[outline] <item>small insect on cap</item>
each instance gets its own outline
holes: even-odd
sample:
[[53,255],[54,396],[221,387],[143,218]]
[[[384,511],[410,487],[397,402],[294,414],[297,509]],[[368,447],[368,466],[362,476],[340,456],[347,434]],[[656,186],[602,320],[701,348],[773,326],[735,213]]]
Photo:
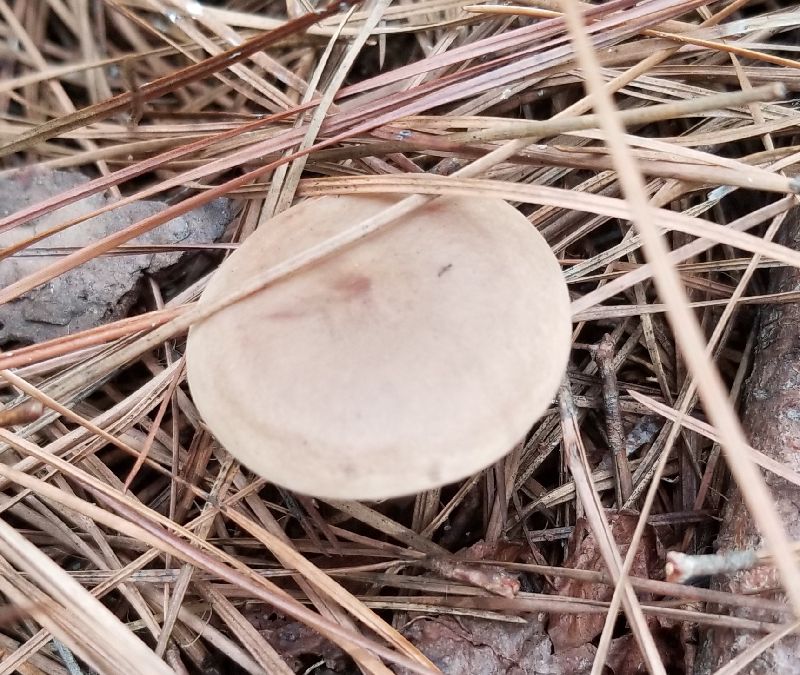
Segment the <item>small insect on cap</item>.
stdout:
[[[339,499],[378,499],[411,494],[462,479],[490,465],[512,449],[551,402],[567,365],[571,330],[569,298],[559,265],[543,238],[519,211],[500,199],[439,197],[365,239],[225,309],[191,328],[187,346],[188,380],[196,403],[208,426],[227,450],[252,471],[279,485],[307,495]],[[396,203],[394,195],[324,197],[306,201],[263,224],[219,267],[200,302],[226,297],[260,273]]]

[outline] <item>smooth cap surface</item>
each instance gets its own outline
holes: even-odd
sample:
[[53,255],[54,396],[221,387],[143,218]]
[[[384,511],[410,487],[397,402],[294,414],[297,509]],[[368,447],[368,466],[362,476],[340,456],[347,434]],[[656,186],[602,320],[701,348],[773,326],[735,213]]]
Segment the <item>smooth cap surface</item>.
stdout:
[[[444,196],[326,260],[278,282],[191,328],[187,348],[188,378],[193,397],[208,426],[225,448],[251,470],[279,485],[308,495],[340,499],[377,499],[410,494],[459,480],[489,465],[511,450],[553,400],[568,360],[571,325],[568,294],[559,265],[544,240],[523,215],[503,200]],[[397,196],[330,196],[306,201],[265,223],[222,264],[203,294],[203,300],[224,297],[255,275],[397,202]]]

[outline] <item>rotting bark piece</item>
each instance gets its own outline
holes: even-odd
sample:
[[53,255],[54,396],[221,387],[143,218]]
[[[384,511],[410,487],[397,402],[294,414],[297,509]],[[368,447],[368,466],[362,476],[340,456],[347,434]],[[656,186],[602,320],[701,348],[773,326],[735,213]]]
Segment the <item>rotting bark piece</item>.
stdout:
[[[0,306],[0,345],[10,342],[37,343],[91,328],[124,316],[134,302],[136,286],[144,274],[154,274],[177,263],[184,254],[179,252],[100,256],[22,295],[19,299]],[[58,255],[98,240],[130,224],[150,216],[166,207],[158,201],[139,200],[49,236],[9,258],[0,260],[0,289],[54,261]],[[87,182],[89,178],[76,171],[57,171],[35,166],[11,172],[0,178],[0,216],[5,216]],[[132,240],[129,245],[197,244],[211,243],[220,237],[231,218],[231,201],[219,199]],[[107,205],[110,201],[101,194],[96,194],[0,234],[0,250]]]
[[[796,472],[800,471],[800,315],[800,303],[766,306],[761,314],[761,321],[752,374],[747,384],[744,406],[744,424],[753,447]],[[764,542],[757,530],[737,488],[733,485],[727,502],[717,548],[720,552],[764,548]],[[760,637],[715,626],[705,631],[695,667],[695,675],[707,675],[727,663]],[[754,675],[769,673],[800,673],[800,636],[794,635],[783,639],[739,672]],[[779,575],[771,567],[758,567],[728,576],[716,577],[713,583],[717,589],[736,594],[764,593],[764,597],[775,598],[783,595],[767,591],[781,587]],[[789,539],[800,541],[800,489],[771,473],[764,474]],[[772,271],[771,291],[776,293],[800,290],[800,269],[786,268]],[[780,622],[786,618],[751,609],[738,609],[735,614],[749,619]],[[796,210],[793,225],[784,243],[800,249],[800,219]],[[712,611],[725,611],[718,608],[708,608]]]

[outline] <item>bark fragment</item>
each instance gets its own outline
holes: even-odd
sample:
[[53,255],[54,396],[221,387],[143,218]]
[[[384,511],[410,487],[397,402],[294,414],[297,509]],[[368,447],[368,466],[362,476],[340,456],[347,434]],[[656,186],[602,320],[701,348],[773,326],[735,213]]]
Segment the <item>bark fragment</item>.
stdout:
[[[124,316],[136,300],[136,289],[144,275],[152,275],[177,263],[185,254],[179,251],[166,251],[96,257],[5,304],[0,307],[0,347],[10,343],[38,343],[104,324]],[[0,288],[5,287],[51,264],[61,256],[101,239],[166,208],[160,201],[139,200],[51,235],[10,257],[0,260]],[[35,166],[0,175],[0,219],[86,183],[89,179],[78,171],[59,171]],[[233,214],[230,200],[218,199],[132,240],[129,244],[145,247],[164,245],[210,244],[221,235]],[[102,194],[95,194],[21,225],[0,233],[0,249],[11,247],[105,206],[111,202]]]

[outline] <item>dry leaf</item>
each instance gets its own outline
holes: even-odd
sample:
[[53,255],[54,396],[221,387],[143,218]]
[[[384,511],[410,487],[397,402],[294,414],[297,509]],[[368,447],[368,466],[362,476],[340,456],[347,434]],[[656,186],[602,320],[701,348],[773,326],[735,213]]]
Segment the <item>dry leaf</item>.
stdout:
[[[608,656],[605,665],[616,675],[646,675],[647,669],[634,636],[629,634],[625,636],[612,640]],[[671,675],[681,675],[685,674],[683,645],[681,641],[681,632],[675,627],[663,628],[650,626],[650,630],[667,673]]]
[[347,661],[344,652],[312,629],[299,622],[265,612],[256,611],[248,613],[248,617],[263,636],[295,672],[304,664],[300,657],[307,656],[324,660],[327,667],[333,670],[341,670]]
[[[602,630],[605,619],[604,614],[552,614],[547,630],[557,651],[582,645],[594,639]],[[585,521],[579,519],[570,539],[568,555],[563,567],[604,572],[606,568],[599,548]],[[647,526],[631,569],[631,576],[650,578],[657,572],[662,555],[655,531],[651,526]],[[554,592],[561,596],[603,601],[611,600],[613,588],[607,585],[590,583],[562,577],[554,582]],[[625,556],[638,519],[637,515],[626,513],[615,513],[610,518],[612,536],[619,546],[621,556]]]
[[528,546],[525,542],[517,541],[501,540],[493,542],[486,542],[482,540],[465,549],[462,553],[463,557],[469,560],[492,560],[500,562],[534,562]]
[[[412,622],[403,632],[446,675],[581,675],[590,673],[595,647],[589,646],[563,654],[552,655],[552,643],[544,631],[543,616],[529,615],[527,624],[498,622],[469,617],[449,617],[425,618]],[[407,671],[400,670],[401,675]]]

